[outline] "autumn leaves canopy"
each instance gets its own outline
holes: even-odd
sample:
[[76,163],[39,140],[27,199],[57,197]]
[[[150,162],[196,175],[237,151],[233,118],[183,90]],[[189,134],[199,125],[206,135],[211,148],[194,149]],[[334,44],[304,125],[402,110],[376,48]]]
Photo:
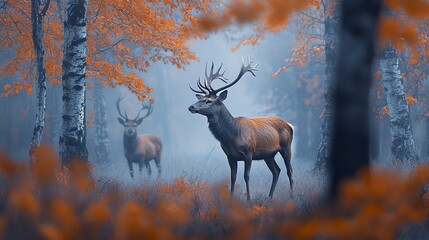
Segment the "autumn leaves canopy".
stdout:
[[[88,11],[87,78],[100,81],[106,86],[124,85],[141,100],[147,98],[152,89],[145,84],[142,78],[137,75],[135,70],[145,72],[152,63],[159,61],[173,64],[178,68],[182,68],[197,58],[185,43],[188,38],[203,36],[196,31],[198,21],[197,14],[211,12],[210,0],[186,1],[121,1],[89,1]],[[33,47],[31,41],[31,33],[30,4],[24,1],[9,1],[0,10],[0,31],[2,35],[0,46],[4,58],[0,64],[0,73],[3,79],[7,77],[18,77],[13,83],[3,84],[1,96],[6,96],[23,91],[32,94],[35,71]],[[52,1],[46,15],[46,23],[44,24],[46,51],[46,68],[49,80],[52,84],[60,84],[61,73],[63,30],[62,22],[64,18],[64,7],[62,1]]]

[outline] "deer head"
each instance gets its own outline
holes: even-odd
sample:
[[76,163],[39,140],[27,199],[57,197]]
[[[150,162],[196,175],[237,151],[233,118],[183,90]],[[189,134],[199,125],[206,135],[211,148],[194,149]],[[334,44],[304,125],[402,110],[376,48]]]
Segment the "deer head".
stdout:
[[[211,66],[210,74],[207,74],[207,63],[205,70],[205,79],[203,83],[199,77],[197,84],[198,90],[196,90],[190,86],[190,88],[193,92],[197,93],[195,97],[199,100],[188,108],[191,113],[198,113],[207,116],[213,115],[218,109],[222,108],[222,103],[227,97],[227,89],[237,83],[246,72],[250,72],[251,74],[255,76],[254,71],[258,71],[256,68],[258,64],[252,65],[253,62],[248,58],[248,64],[244,64],[244,60],[242,57],[242,66],[240,71],[236,79],[232,82],[215,90],[212,86],[212,82],[216,79],[223,81],[225,83],[227,83],[227,78],[224,77],[225,70],[223,73],[220,73],[222,65],[219,68],[215,73],[213,72],[214,68],[214,62]],[[220,92],[219,97],[217,94]]]
[[[122,114],[119,105],[123,98],[121,95],[116,102],[116,106],[120,117],[118,117],[119,123],[125,127],[124,132],[125,135],[130,137],[138,135],[137,134],[137,126],[141,124],[143,120],[144,119],[148,117],[152,112],[153,111],[152,104],[148,104],[142,103],[142,107],[139,111],[137,117],[133,119],[128,118],[126,110],[125,111],[125,115]],[[140,117],[140,113],[144,110],[148,110],[144,116]]]

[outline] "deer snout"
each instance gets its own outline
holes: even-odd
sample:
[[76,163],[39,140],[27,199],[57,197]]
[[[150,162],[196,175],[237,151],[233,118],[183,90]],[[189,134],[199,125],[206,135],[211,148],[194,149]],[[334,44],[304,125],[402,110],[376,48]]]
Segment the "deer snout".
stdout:
[[196,107],[193,105],[192,105],[187,109],[192,113],[196,113],[197,111]]

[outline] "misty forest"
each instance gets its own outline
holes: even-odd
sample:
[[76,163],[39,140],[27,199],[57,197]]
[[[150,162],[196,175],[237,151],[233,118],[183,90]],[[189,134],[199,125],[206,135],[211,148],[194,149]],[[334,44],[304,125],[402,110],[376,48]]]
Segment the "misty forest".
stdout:
[[425,0],[193,0],[188,1],[172,0],[66,0],[0,0],[0,239],[427,239],[429,228],[429,3]]

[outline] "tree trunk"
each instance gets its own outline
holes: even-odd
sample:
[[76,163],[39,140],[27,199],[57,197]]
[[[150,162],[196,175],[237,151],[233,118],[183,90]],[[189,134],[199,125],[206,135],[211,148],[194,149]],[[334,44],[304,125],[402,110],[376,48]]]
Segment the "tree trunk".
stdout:
[[317,170],[321,170],[326,169],[326,164],[328,160],[331,147],[332,135],[332,110],[333,106],[332,93],[332,85],[333,75],[336,71],[336,67],[338,56],[338,35],[340,12],[339,5],[337,0],[332,0],[328,1],[325,1],[324,13],[325,19],[325,57],[326,65],[325,72],[326,78],[324,86],[325,90],[324,97],[324,107],[321,122],[321,137],[317,155],[316,164],[315,166]]
[[87,33],[86,29],[87,19],[87,0],[69,0],[66,6],[64,26],[64,48],[63,46],[64,57],[62,65],[63,109],[62,116],[63,124],[62,122],[61,134],[59,143],[60,149],[60,155],[63,166],[67,166],[73,158],[78,158],[82,160],[87,161],[88,154],[86,146],[86,126],[85,103],[86,97],[85,93],[86,87],[86,51]]
[[46,98],[47,78],[45,66],[45,55],[44,32],[43,28],[44,26],[44,17],[51,1],[49,0],[45,3],[42,10],[40,10],[41,6],[41,2],[38,0],[31,0],[31,9],[32,31],[32,37],[34,48],[34,53],[36,58],[37,80],[37,95],[36,120],[35,125],[33,131],[32,137],[30,143],[29,155],[30,161],[33,161],[34,156],[34,152],[40,145],[42,137],[45,124]]
[[334,85],[334,117],[332,145],[332,150],[329,163],[330,177],[330,198],[336,197],[341,181],[355,176],[358,170],[369,165],[369,118],[370,106],[369,102],[370,88],[372,80],[372,71],[371,71],[374,54],[378,18],[380,14],[381,4],[381,0],[344,0],[342,3],[342,14],[338,64]]
[[[370,123],[370,159],[372,163],[379,163],[380,157],[380,123],[381,119],[377,116],[374,105],[372,104],[373,102],[369,103],[373,105],[371,106]],[[375,99],[374,93],[373,95],[372,93],[371,98],[371,99]],[[371,89],[371,93],[375,92],[374,89]]]
[[424,145],[423,150],[424,148],[422,155],[424,157],[424,161],[427,162],[429,162],[429,116],[426,116],[425,119],[426,130],[425,135]]
[[95,144],[96,158],[96,162],[100,164],[105,164],[110,162],[109,139],[107,124],[106,107],[105,97],[104,96],[102,86],[98,81],[95,84],[94,104],[95,120]]
[[296,127],[296,133],[300,133],[293,137],[296,142],[296,146],[300,146],[295,150],[295,158],[300,159],[300,161],[306,161],[309,159],[311,152],[310,146],[310,142],[311,136],[310,138],[309,132],[311,127],[309,121],[309,114],[308,114],[310,110],[309,106],[304,103],[306,98],[308,94],[305,90],[306,86],[305,87],[305,82],[301,80],[297,80],[297,88],[295,92],[296,112],[297,116]]
[[402,78],[399,66],[399,62],[397,53],[392,44],[389,44],[382,52],[380,56],[380,67],[382,74],[382,80],[386,95],[387,103],[390,115],[390,127],[392,143],[391,144],[392,160],[395,164],[402,163],[407,163],[409,162],[414,163],[418,161],[417,151],[416,150],[412,128],[410,113],[406,100]]
[[61,119],[61,113],[62,107],[60,99],[61,99],[62,90],[58,86],[51,85],[48,89],[46,98],[48,103],[50,103],[46,110],[46,117],[45,121],[47,126],[44,133],[44,138],[49,145],[58,150],[58,141],[61,131],[61,121],[58,121],[58,119]]

